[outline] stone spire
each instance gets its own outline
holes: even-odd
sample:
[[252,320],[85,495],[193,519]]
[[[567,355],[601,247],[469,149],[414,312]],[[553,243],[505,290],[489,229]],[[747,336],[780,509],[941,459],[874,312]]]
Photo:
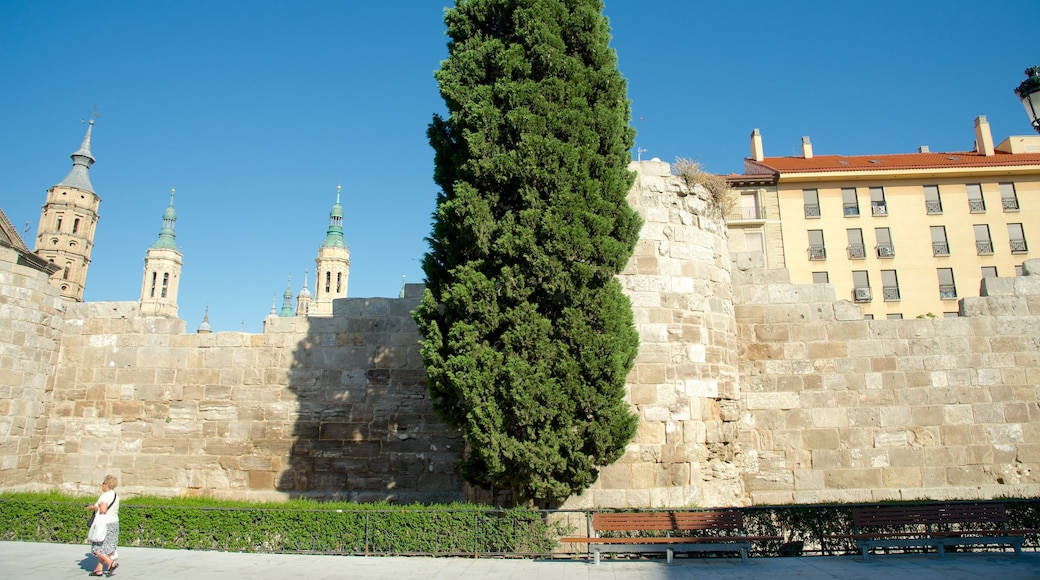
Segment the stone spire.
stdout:
[[208,304],[205,310],[204,318],[197,330],[198,334],[208,333],[212,333],[212,329],[208,319]]
[[305,270],[305,275],[303,287],[297,296],[296,316],[308,316],[310,312],[310,308],[312,300],[312,295],[308,288],[308,276],[309,272]]
[[182,265],[182,255],[176,246],[174,231],[176,215],[173,205],[175,190],[171,188],[170,204],[163,214],[162,226],[157,241],[147,250],[145,260],[145,271],[139,304],[141,316],[159,316],[176,318],[178,309],[177,300],[179,281]]
[[341,186],[337,186],[337,197],[330,213],[330,221],[325,240],[319,248],[316,260],[316,285],[313,303],[308,316],[331,316],[333,312],[333,300],[346,298],[350,264],[350,253],[343,236],[343,208],[340,202]]
[[283,295],[283,301],[281,309],[277,316],[281,317],[290,317],[294,315],[293,311],[292,302],[291,280],[291,276],[289,276],[286,290]]
[[73,167],[63,180],[49,189],[41,213],[34,251],[41,258],[52,264],[55,271],[50,280],[53,285],[59,288],[62,297],[76,301],[82,301],[98,219],[98,210],[101,199],[94,190],[89,178],[89,169],[95,160],[90,151],[90,145],[93,123],[91,119],[80,148],[71,155]]
[[90,119],[87,130],[79,149],[71,155],[73,166],[69,173],[57,186],[71,187],[92,193],[95,193],[89,179],[89,170],[95,161],[90,150],[90,142],[94,120]]
[[175,236],[174,228],[177,217],[174,207],[174,201],[175,189],[171,188],[170,203],[169,207],[163,213],[162,225],[158,239],[152,247],[157,248],[176,249]]

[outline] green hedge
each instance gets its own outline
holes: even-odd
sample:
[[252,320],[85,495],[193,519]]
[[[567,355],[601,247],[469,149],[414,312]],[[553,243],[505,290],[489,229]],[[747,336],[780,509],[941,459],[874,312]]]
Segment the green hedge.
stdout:
[[[500,510],[466,504],[401,506],[388,504],[321,503],[305,501],[265,504],[254,504],[197,499],[132,498],[120,506],[120,545],[246,552],[290,552],[348,554],[453,554],[546,553],[553,549],[562,530],[547,522],[546,513],[522,509]],[[56,494],[0,494],[0,539],[9,540],[84,544],[89,514],[84,508],[92,499],[66,497]]]

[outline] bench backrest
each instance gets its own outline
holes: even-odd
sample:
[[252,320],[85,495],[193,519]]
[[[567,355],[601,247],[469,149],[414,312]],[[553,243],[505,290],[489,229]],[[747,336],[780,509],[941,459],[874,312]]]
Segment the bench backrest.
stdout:
[[856,527],[922,525],[995,523],[993,524],[1006,524],[1008,520],[1004,505],[991,503],[970,503],[966,504],[937,504],[922,506],[884,506],[852,509],[853,522]]
[[593,527],[595,531],[671,531],[694,530],[743,530],[743,518],[741,512],[733,510],[720,511],[669,511],[618,513],[593,513]]

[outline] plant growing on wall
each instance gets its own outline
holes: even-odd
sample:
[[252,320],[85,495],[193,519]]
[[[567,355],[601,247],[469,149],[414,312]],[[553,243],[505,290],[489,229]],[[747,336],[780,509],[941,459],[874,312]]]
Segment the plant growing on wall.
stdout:
[[634,176],[627,168],[635,132],[630,128],[626,83],[617,68],[601,0],[459,0],[446,13],[449,55],[436,75],[449,116],[435,116],[427,132],[435,153],[435,180],[441,188],[424,266],[427,288],[414,315],[423,338],[421,349],[435,408],[448,424],[461,430],[469,448],[460,468],[465,480],[483,488],[512,491],[514,501],[549,505],[587,488],[598,477],[598,468],[619,459],[635,431],[637,420],[624,400],[626,378],[639,348],[631,306],[616,278],[633,252],[641,223],[625,200]]

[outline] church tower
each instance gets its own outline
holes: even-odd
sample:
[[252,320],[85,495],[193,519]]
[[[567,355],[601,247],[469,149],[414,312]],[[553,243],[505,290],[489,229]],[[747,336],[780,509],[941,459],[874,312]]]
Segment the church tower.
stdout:
[[51,282],[60,289],[61,296],[74,301],[82,301],[85,284],[98,218],[98,209],[101,199],[94,191],[89,179],[89,169],[95,161],[90,152],[90,143],[93,124],[93,118],[89,123],[84,139],[79,149],[71,155],[73,166],[67,176],[58,184],[49,189],[42,211],[35,244],[35,253],[55,266],[58,270],[51,276]]
[[140,301],[140,315],[177,318],[177,296],[183,256],[176,246],[174,229],[176,218],[176,213],[173,206],[175,190],[171,189],[170,205],[164,212],[158,240],[149,248],[146,254]]
[[316,285],[314,298],[310,314],[317,316],[332,316],[332,300],[347,297],[347,285],[350,265],[349,249],[345,243],[343,233],[343,211],[340,201],[341,186],[337,186],[337,199],[330,213],[330,223],[324,244],[319,248],[316,264]]
[[297,296],[296,316],[309,316],[311,312],[312,296],[308,288],[308,282],[307,271],[305,271],[305,275],[303,287]]

